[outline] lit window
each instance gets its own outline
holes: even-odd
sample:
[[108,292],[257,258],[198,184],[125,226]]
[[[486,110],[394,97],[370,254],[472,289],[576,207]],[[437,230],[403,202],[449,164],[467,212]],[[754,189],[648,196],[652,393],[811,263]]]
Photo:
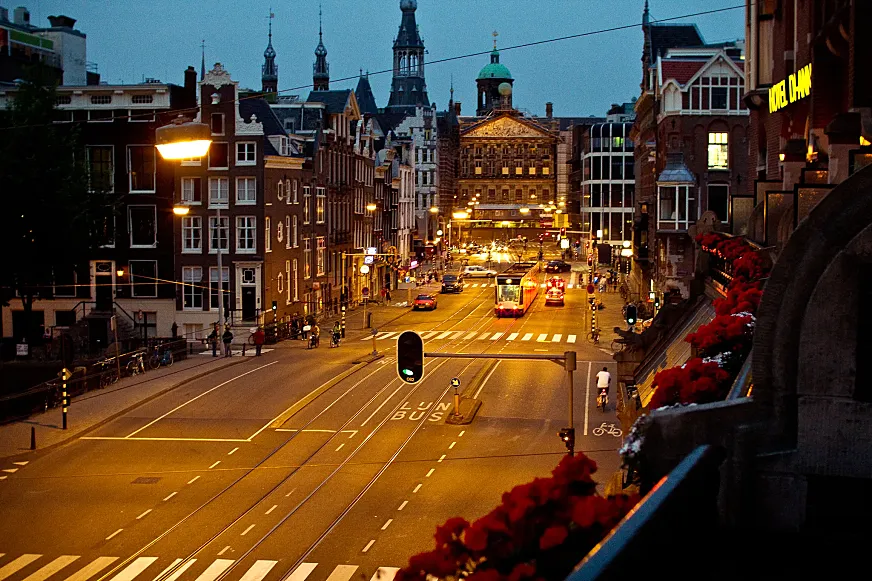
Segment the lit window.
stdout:
[[[264,230],[265,242],[265,252],[271,252],[271,217],[267,216],[265,219],[265,226]],[[280,232],[281,228],[281,223],[277,223],[277,228]]]
[[728,134],[725,132],[719,133],[713,132],[709,133],[708,146],[708,169],[728,169]]
[[317,252],[316,256],[317,264],[317,269],[316,271],[318,276],[321,276],[325,274],[326,241],[325,237],[319,237],[316,239],[317,243]]

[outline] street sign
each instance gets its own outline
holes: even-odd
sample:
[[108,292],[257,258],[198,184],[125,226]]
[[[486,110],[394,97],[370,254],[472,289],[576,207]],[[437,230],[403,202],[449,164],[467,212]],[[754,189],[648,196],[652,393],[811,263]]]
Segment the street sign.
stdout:
[[364,257],[364,264],[373,264],[374,260],[374,256],[372,255],[368,255]]
[[366,250],[366,254],[369,255],[374,255],[378,253],[378,249],[375,247],[368,247]]
[[595,290],[595,286],[592,284],[588,284],[587,287],[587,293],[590,294],[594,294],[596,289]]
[[368,297],[369,295],[369,289],[368,287],[364,287],[361,292],[363,297]]
[[450,383],[451,387],[455,388],[459,388],[461,383],[460,382],[459,378],[454,378],[450,379]]
[[376,336],[379,332],[380,331],[376,328],[372,328],[371,332],[372,336]]

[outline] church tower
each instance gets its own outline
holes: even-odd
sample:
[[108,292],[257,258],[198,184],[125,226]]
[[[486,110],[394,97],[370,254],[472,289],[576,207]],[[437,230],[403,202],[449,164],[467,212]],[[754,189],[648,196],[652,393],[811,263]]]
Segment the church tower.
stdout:
[[271,28],[273,13],[270,14],[268,41],[268,45],[264,53],[264,64],[262,67],[262,92],[264,95],[275,94],[277,91],[277,66],[275,62],[276,54],[271,42],[272,33]]
[[417,105],[430,106],[426,85],[424,71],[424,59],[425,47],[419,33],[415,15],[418,0],[401,0],[400,5],[402,17],[397,37],[393,45],[393,77],[387,111],[392,112],[412,112]]
[[504,95],[499,90],[500,84],[507,83],[511,86],[514,82],[508,68],[500,62],[500,55],[497,49],[496,38],[498,34],[495,30],[493,34],[494,40],[494,46],[490,56],[490,63],[481,69],[476,79],[478,98],[476,116],[482,116],[486,115],[495,109],[512,109],[511,90]]
[[319,7],[319,42],[315,51],[316,60],[313,66],[313,90],[318,91],[325,91],[329,90],[329,66],[326,59],[327,55],[327,51],[323,43],[321,20],[321,11]]

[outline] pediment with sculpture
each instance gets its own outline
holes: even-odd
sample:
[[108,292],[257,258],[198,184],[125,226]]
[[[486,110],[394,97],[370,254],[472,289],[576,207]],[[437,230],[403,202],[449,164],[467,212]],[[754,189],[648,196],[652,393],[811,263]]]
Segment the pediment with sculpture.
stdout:
[[467,132],[463,133],[463,137],[510,137],[553,138],[554,136],[548,131],[535,128],[533,125],[519,121],[511,117],[503,116],[483,123],[468,130]]

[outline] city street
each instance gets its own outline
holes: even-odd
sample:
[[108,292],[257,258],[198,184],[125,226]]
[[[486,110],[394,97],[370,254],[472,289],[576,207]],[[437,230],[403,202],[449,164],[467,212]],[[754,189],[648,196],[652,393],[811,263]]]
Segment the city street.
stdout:
[[[396,571],[411,555],[430,548],[435,527],[454,515],[473,520],[496,506],[503,491],[549,472],[566,451],[556,432],[567,424],[567,374],[550,361],[429,358],[423,382],[411,385],[400,382],[395,371],[395,337],[407,328],[423,334],[427,352],[558,355],[571,349],[578,353],[578,369],[574,375],[576,447],[600,463],[600,483],[618,468],[619,433],[615,429],[614,405],[604,414],[595,408],[594,374],[604,365],[615,373],[609,351],[586,341],[586,294],[576,271],[563,275],[570,282],[564,307],[545,307],[543,291],[525,317],[499,320],[493,314],[494,290],[490,279],[468,279],[464,292],[438,296],[437,310],[409,313],[377,329],[375,344],[384,357],[367,364],[352,365],[373,349],[369,330],[351,329],[339,349],[331,349],[324,333],[320,348],[308,351],[302,341],[279,342],[271,352],[202,377],[132,410],[65,446],[7,462],[8,478],[1,482],[0,579],[130,580],[135,579],[277,579],[342,581]],[[471,425],[446,425],[453,399],[450,379],[460,378],[462,394],[484,402]]]

